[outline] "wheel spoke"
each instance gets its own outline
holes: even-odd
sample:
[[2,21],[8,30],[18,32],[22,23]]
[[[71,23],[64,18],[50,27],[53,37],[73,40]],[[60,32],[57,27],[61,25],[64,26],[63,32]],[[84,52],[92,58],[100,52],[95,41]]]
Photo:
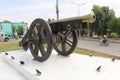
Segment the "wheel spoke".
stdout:
[[66,51],[66,45],[64,41],[62,44],[62,50],[64,54]]
[[60,42],[58,40],[54,45],[56,46],[54,47],[58,47],[60,44]]
[[40,48],[41,55],[44,56],[46,53],[46,51],[43,45],[41,43],[39,48]]
[[66,33],[65,31],[64,37],[66,37],[72,32],[68,31]]
[[35,45],[35,47],[34,51],[35,55],[38,55],[39,51],[39,45]]
[[73,42],[68,39],[66,39],[65,42],[70,46],[72,46]]
[[38,30],[36,26],[34,28],[34,32],[37,36],[38,33]]

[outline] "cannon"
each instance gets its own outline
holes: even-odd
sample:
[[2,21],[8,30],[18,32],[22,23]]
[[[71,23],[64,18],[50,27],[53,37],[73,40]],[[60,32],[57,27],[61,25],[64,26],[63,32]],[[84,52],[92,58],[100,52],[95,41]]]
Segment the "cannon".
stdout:
[[90,14],[83,16],[72,17],[72,18],[61,19],[53,21],[46,22],[46,21],[40,18],[35,19],[31,24],[28,30],[20,42],[20,45],[24,48],[22,49],[27,50],[29,48],[30,51],[35,60],[37,60],[42,62],[48,59],[52,52],[53,46],[54,48],[58,54],[62,55],[63,56],[67,56],[71,54],[73,52],[77,45],[77,41],[78,42],[76,30],[80,29],[82,27],[87,26],[87,23],[91,23],[95,21],[96,17],[94,13],[90,13]]

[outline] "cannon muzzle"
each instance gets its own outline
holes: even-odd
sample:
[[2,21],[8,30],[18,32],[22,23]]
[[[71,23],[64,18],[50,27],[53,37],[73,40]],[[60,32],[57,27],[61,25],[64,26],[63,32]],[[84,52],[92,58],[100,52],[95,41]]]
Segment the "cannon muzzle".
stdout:
[[83,16],[77,17],[79,18],[83,21],[81,22],[88,22],[93,23],[96,19],[96,17],[94,13],[91,13]]

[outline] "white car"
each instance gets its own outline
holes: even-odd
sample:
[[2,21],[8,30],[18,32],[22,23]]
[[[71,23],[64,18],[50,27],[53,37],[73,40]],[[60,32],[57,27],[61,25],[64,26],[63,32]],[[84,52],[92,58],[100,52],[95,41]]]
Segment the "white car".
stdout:
[[8,42],[9,40],[10,39],[6,36],[5,36],[4,32],[0,32],[0,41]]
[[92,38],[94,39],[98,39],[98,36],[97,35],[93,35]]

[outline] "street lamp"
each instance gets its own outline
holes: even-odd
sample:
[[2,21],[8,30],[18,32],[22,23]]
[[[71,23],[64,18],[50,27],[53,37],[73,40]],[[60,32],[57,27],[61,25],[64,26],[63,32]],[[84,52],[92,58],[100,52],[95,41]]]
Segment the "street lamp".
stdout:
[[80,16],[80,7],[81,5],[85,5],[85,3],[80,3],[82,4],[72,2],[72,4],[73,4],[77,5],[78,11],[78,16]]
[[[80,6],[86,4],[84,3],[80,3],[82,4],[72,2],[72,4],[73,4],[77,5],[78,11],[78,16],[80,16]],[[78,30],[77,31],[78,37],[81,37],[81,32],[79,31],[82,30],[82,25],[80,30]]]

